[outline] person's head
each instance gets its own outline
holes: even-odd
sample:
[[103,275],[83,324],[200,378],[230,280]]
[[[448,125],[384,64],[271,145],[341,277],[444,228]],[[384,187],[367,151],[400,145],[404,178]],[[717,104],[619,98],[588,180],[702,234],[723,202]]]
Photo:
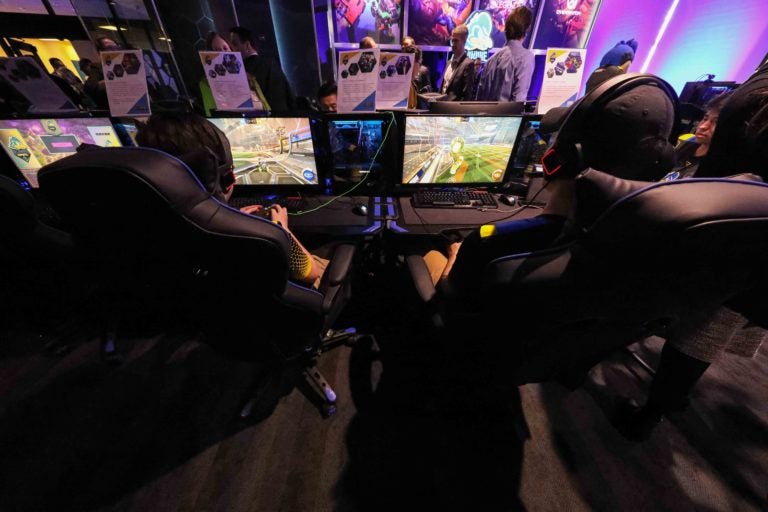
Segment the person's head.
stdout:
[[627,41],[620,41],[603,56],[600,62],[600,67],[612,66],[616,66],[621,68],[623,72],[627,72],[631,63],[634,59],[638,46],[637,40],[631,39]]
[[140,146],[154,148],[170,154],[180,159],[191,169],[208,192],[218,199],[226,202],[231,195],[235,180],[233,172],[233,165],[229,143],[224,133],[206,119],[196,114],[182,113],[155,113],[144,123],[137,123],[136,141]]
[[96,39],[95,43],[98,51],[113,51],[122,49],[121,45],[117,43],[114,39],[106,36],[101,36]]
[[205,49],[208,51],[224,52],[228,52],[232,51],[232,50],[227,40],[216,32],[212,31],[207,34],[205,45]]
[[377,47],[377,45],[375,41],[372,37],[368,36],[367,36],[363,38],[362,38],[359,43],[359,47],[362,49],[373,49]]
[[318,91],[317,96],[320,109],[324,112],[336,112],[337,108],[337,86],[335,82],[327,82],[322,84]]
[[59,58],[51,58],[50,57],[49,62],[54,69],[57,69],[65,65],[64,64]]
[[695,132],[696,142],[699,146],[696,152],[696,156],[703,156],[707,154],[719,118],[720,112],[724,104],[731,93],[727,92],[714,97],[705,107],[705,114],[698,124]]
[[711,140],[708,153],[699,165],[696,176],[726,176],[747,172],[758,174],[768,180],[768,67],[763,67],[732,93],[721,107],[716,128]]
[[675,122],[676,96],[670,86],[657,77],[634,74],[614,77],[586,95],[568,109],[554,109],[546,113],[541,124],[545,131],[558,130],[553,146],[543,160],[546,175],[553,179],[572,178],[585,169],[592,168],[625,179],[648,181],[656,181],[667,173],[674,164],[674,150],[669,141]]
[[90,74],[91,72],[92,61],[90,59],[86,58],[81,58],[79,62],[79,67],[82,72],[86,74]]
[[245,55],[248,55],[256,52],[256,42],[252,32],[248,29],[240,26],[237,26],[230,29],[230,46],[232,50],[237,51]]
[[532,22],[532,13],[526,6],[519,6],[512,11],[507,18],[505,24],[505,33],[507,40],[522,40],[525,36]]
[[457,57],[461,56],[464,52],[469,32],[467,26],[463,24],[456,26],[453,30],[451,34],[450,41],[451,48],[453,55]]
[[412,70],[412,79],[416,80],[419,74],[421,64],[422,64],[423,55],[421,50],[418,46],[410,46],[403,49],[404,52],[414,54],[414,64]]
[[411,36],[406,36],[402,38],[401,43],[401,49],[405,50],[405,48],[416,46],[416,44],[415,39]]

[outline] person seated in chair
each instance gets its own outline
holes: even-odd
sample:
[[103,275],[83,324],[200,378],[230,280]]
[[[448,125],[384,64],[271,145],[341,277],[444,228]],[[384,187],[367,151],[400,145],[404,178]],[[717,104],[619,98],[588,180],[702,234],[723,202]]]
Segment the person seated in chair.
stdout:
[[[754,357],[761,345],[768,337],[768,304],[765,297],[765,283],[760,283],[751,291],[739,295],[714,312],[711,318],[691,331],[669,338],[662,349],[660,361],[645,403],[641,408],[634,400],[619,399],[612,421],[615,427],[629,440],[639,441],[647,439],[666,414],[686,409],[690,392],[712,362],[724,351],[749,358]],[[696,177],[726,177],[741,173],[753,173],[766,180],[768,174],[768,66],[763,66],[720,105],[716,131],[712,134],[705,156],[700,160]]]
[[667,92],[656,85],[642,84],[628,90],[596,109],[590,109],[589,130],[567,130],[569,110],[555,112],[556,118],[542,120],[542,128],[549,126],[550,132],[559,130],[558,139],[566,139],[570,145],[580,145],[582,159],[564,162],[563,167],[553,178],[567,173],[567,178],[550,179],[546,185],[551,197],[540,215],[532,218],[502,222],[484,226],[468,235],[462,243],[453,242],[444,254],[440,251],[431,251],[424,256],[433,284],[438,285],[446,291],[467,291],[480,284],[485,264],[501,256],[543,249],[567,238],[572,229],[564,229],[574,202],[574,178],[579,172],[592,168],[623,178],[644,181],[656,181],[672,168],[673,162],[673,149],[667,140],[672,131],[674,123],[674,104]]
[[[151,116],[146,123],[138,123],[136,141],[140,146],[158,149],[178,158],[190,168],[202,185],[214,198],[226,205],[233,192],[235,181],[234,170],[229,144],[225,134],[208,120],[196,114],[156,113]],[[298,240],[289,228],[287,210],[279,205],[272,205],[269,209],[270,219],[287,231],[291,235],[290,280],[306,285],[317,286],[328,261],[309,252]],[[242,208],[243,213],[259,214],[263,208],[259,205]]]
[[693,137],[681,137],[675,149],[677,162],[675,168],[662,179],[668,181],[695,176],[700,162],[707,154],[716,128],[719,115],[723,105],[731,94],[727,92],[717,96],[707,104],[704,116],[698,124]]

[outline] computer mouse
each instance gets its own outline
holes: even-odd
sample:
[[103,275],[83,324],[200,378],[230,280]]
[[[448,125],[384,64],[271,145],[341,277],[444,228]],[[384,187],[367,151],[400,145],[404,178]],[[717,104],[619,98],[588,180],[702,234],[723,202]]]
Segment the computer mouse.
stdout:
[[500,202],[505,205],[510,206],[515,206],[517,201],[517,197],[513,195],[500,195],[499,198],[499,202]]
[[368,212],[368,206],[364,204],[360,203],[359,204],[355,204],[352,209],[352,212],[357,215],[363,216],[367,216]]

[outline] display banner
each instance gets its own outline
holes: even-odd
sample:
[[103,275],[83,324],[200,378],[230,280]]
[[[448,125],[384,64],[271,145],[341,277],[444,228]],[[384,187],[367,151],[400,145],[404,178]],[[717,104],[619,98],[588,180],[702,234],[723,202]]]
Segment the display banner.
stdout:
[[414,62],[414,53],[400,53],[382,52],[380,56],[380,62],[375,104],[377,109],[398,108],[407,108],[412,79]]
[[146,116],[151,114],[146,73],[143,68],[144,64],[141,50],[123,50],[121,51],[112,51],[100,52],[100,56],[111,115],[116,117],[127,116]]
[[376,95],[379,77],[379,65],[380,49],[367,49],[365,50],[343,51],[339,52],[339,61],[337,82],[338,86],[337,97],[337,110],[342,113],[347,112],[376,111]]
[[205,73],[217,110],[224,111],[243,111],[264,110],[264,105],[253,95],[249,86],[247,74],[244,67],[241,54],[237,52],[224,52],[202,51],[199,54]]
[[586,49],[548,48],[546,52],[544,73],[541,91],[537,105],[537,113],[542,114],[555,107],[568,107],[576,101],[580,90],[586,53]]
[[28,113],[42,113],[51,114],[80,111],[77,107],[53,81],[32,57],[22,57],[4,58],[0,57],[0,79],[7,83],[30,103]]

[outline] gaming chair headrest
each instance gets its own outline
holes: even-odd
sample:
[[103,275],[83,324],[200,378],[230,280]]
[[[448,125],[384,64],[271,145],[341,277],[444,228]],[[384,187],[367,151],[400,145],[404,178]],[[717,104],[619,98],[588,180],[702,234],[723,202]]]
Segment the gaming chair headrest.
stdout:
[[546,178],[572,178],[587,168],[591,167],[623,178],[652,181],[658,180],[674,166],[674,131],[679,123],[678,100],[674,89],[665,81],[653,75],[632,73],[613,77],[600,84],[565,111],[560,111],[561,121],[549,119],[547,124],[559,126],[557,135],[550,149],[542,159]]
[[768,65],[761,67],[743,84],[732,93],[722,107],[707,156],[700,162],[696,177],[726,176],[739,172],[750,172],[758,174],[764,179],[768,178]]

